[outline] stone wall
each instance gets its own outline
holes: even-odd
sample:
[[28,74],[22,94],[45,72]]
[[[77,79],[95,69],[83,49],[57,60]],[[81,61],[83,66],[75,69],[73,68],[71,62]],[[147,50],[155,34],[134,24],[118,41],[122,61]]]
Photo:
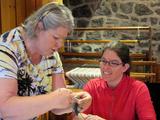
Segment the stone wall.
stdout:
[[[64,0],[64,4],[69,7],[72,11],[75,18],[75,22],[77,27],[100,27],[121,26],[148,26],[152,28],[152,43],[153,55],[159,62],[160,60],[160,1],[158,0],[104,0]],[[121,39],[136,39],[141,40],[139,44],[134,45],[131,47],[134,52],[142,52],[148,49],[149,45],[150,36],[147,31],[142,31],[138,29],[135,31],[116,31],[114,30],[110,31],[88,32],[79,33],[75,32],[71,35],[69,39],[95,39],[93,40],[108,39],[118,40]],[[90,51],[94,50],[99,51],[102,47],[97,46],[87,44],[89,45],[81,45],[76,48],[73,48],[73,50],[84,51]]]

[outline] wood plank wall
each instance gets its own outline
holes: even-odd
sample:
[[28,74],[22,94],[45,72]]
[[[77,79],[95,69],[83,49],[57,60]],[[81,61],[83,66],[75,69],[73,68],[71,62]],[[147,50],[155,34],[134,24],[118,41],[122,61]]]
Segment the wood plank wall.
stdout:
[[34,11],[43,5],[49,2],[61,2],[61,4],[63,0],[0,0],[0,34],[13,28],[21,24],[25,19],[27,17]]
[[25,18],[29,16],[30,14],[41,6],[45,3],[48,2],[45,0],[47,2],[43,2],[45,1],[43,0],[1,0],[0,3],[0,33],[2,33],[11,29],[19,25],[23,22]]
[[3,32],[7,30],[9,28],[11,28],[15,27],[16,23],[16,19],[15,8],[15,0],[1,0],[1,31]]

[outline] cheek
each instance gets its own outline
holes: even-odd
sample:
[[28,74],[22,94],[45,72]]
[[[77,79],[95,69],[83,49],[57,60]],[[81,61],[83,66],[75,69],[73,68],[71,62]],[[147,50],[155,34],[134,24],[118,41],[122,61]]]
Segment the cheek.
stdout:
[[56,44],[56,42],[54,41],[50,41],[50,46],[55,46]]
[[54,43],[50,40],[44,40],[41,44],[42,48],[44,49],[48,49],[52,48],[53,44]]
[[117,69],[114,71],[115,76],[116,75],[120,75],[124,73],[124,70],[121,68]]
[[63,41],[60,40],[55,43],[57,47],[62,47],[63,45]]
[[64,46],[64,43],[62,42],[61,41],[59,45],[60,47]]
[[49,39],[51,40],[48,40],[48,42],[43,44],[48,44],[49,49],[50,48],[55,47],[56,42],[54,41],[56,40],[51,39],[53,40]]

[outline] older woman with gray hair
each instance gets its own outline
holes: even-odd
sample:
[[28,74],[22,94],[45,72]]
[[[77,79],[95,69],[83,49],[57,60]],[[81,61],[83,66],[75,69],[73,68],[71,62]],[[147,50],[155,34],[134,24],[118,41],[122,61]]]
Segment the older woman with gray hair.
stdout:
[[76,103],[87,103],[87,105],[84,105],[83,109],[86,109],[91,101],[90,95],[86,92],[82,92],[77,94],[65,88],[64,76],[64,72],[61,61],[59,55],[57,51],[62,45],[63,41],[71,31],[74,26],[73,17],[69,9],[63,5],[59,5],[54,3],[50,3],[45,5],[38,10],[26,19],[22,25],[7,32],[1,35],[0,40],[0,119],[11,120],[25,120],[32,119],[39,115],[51,110],[56,113],[59,114],[67,113],[72,111],[72,104],[74,97],[78,97],[82,99]]

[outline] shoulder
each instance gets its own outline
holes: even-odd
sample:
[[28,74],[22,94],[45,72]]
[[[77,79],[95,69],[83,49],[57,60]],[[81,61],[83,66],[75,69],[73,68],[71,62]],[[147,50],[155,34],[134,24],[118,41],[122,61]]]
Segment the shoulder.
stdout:
[[0,38],[0,45],[1,49],[5,49],[8,50],[6,49],[13,51],[15,51],[16,50],[19,43],[18,41],[20,41],[20,44],[22,40],[20,27],[16,27],[18,28],[15,28],[10,31],[8,31],[2,34]]
[[144,82],[139,80],[133,79],[132,86],[137,88],[146,87],[147,87],[145,83]]
[[7,43],[11,43],[15,41],[20,40],[22,39],[21,34],[22,28],[21,27],[17,27],[13,29],[4,33],[0,36],[0,42]]
[[137,88],[146,86],[144,82],[129,76],[126,76],[123,78],[124,80],[127,84],[128,85],[132,87],[133,88]]
[[136,92],[138,94],[145,92],[148,92],[148,88],[144,82],[142,81],[131,78],[131,86],[132,90]]

